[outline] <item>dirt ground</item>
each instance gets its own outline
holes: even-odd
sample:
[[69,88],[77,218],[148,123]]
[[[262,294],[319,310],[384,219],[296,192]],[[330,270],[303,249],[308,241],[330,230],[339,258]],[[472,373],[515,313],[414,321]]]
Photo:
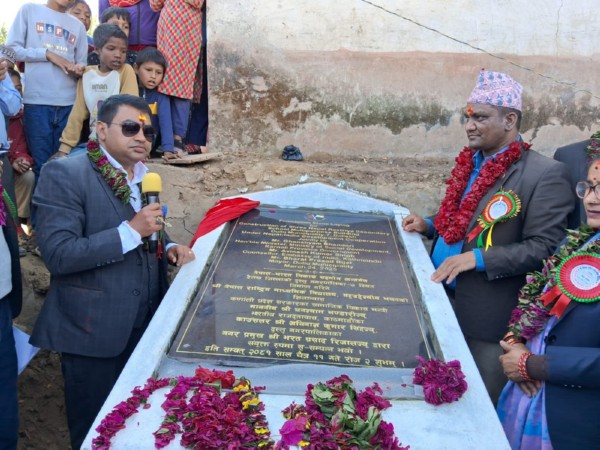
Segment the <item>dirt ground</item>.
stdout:
[[[175,241],[188,244],[204,213],[222,197],[242,196],[246,193],[290,186],[300,183],[319,182],[402,205],[420,214],[429,214],[433,212],[445,190],[444,182],[451,169],[452,159],[405,159],[357,157],[342,157],[321,153],[311,153],[303,150],[305,160],[301,162],[281,160],[279,153],[268,155],[262,154],[225,152],[218,158],[202,163],[185,166],[163,165],[159,159],[149,161],[150,170],[160,172],[163,182],[162,204],[168,204],[170,221],[174,225],[168,232]],[[42,349],[19,377],[21,426],[19,450],[64,450],[70,448],[65,413],[59,355]],[[21,259],[24,280],[24,309],[15,323],[25,331],[30,333],[49,285],[50,277],[41,259],[29,253]]]

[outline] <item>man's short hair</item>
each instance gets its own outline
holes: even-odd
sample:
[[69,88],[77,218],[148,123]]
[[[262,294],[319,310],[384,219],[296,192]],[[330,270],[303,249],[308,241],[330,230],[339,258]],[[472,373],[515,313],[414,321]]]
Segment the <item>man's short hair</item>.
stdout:
[[158,49],[154,47],[146,47],[137,54],[136,63],[139,68],[143,63],[148,62],[152,62],[162,66],[165,72],[167,68],[167,63],[166,59],[162,53]]
[[522,117],[522,112],[519,110],[512,108],[500,106],[494,106],[499,112],[502,116],[506,116],[510,113],[514,113],[517,115],[516,128],[518,132],[520,129]]
[[124,40],[127,46],[128,38],[126,34],[122,31],[120,27],[114,24],[109,24],[103,23],[98,26],[95,30],[93,34],[93,39],[95,48],[100,49],[104,47],[108,41],[112,37]]
[[114,6],[110,7],[103,11],[100,18],[100,23],[103,24],[112,18],[115,17],[126,20],[131,25],[131,19],[129,11],[120,7]]
[[146,114],[150,119],[151,115],[151,110],[147,103],[143,98],[126,94],[120,94],[118,95],[114,95],[106,99],[102,104],[98,112],[97,119],[99,121],[109,124],[109,127],[121,106],[129,106],[138,110]]

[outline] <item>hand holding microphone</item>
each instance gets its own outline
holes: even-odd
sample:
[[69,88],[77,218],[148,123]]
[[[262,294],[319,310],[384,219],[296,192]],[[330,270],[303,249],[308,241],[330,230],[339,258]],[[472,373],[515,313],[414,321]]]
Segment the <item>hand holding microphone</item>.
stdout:
[[142,238],[148,238],[149,246],[149,251],[155,253],[158,247],[158,234],[163,227],[162,210],[158,196],[162,189],[162,183],[159,175],[154,173],[147,173],[142,180],[142,190],[144,207],[129,221],[129,225],[139,233]]
[[156,173],[147,173],[142,180],[142,193],[143,203],[146,205],[154,205],[158,206],[159,214],[155,216],[156,225],[159,225],[159,230],[152,232],[148,238],[148,251],[151,253],[156,253],[158,249],[159,233],[163,226],[162,209],[160,206],[159,194],[162,190],[162,182],[160,176]]

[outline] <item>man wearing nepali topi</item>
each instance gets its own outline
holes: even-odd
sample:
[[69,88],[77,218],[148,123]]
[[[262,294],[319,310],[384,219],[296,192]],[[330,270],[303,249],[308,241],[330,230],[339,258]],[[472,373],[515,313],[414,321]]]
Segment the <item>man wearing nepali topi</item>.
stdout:
[[431,258],[435,268],[431,280],[444,284],[452,302],[459,324],[494,405],[506,381],[498,358],[503,353],[497,342],[504,336],[506,324],[517,302],[518,291],[525,283],[525,273],[542,268],[540,263],[554,251],[564,236],[568,214],[574,209],[575,199],[569,184],[567,167],[530,149],[531,145],[523,141],[519,133],[522,113],[522,86],[509,75],[485,70],[480,72],[475,86],[468,99],[465,115],[468,144],[459,154],[447,184],[446,193],[436,216],[424,218],[412,213],[403,220],[404,231],[417,232],[433,239]]

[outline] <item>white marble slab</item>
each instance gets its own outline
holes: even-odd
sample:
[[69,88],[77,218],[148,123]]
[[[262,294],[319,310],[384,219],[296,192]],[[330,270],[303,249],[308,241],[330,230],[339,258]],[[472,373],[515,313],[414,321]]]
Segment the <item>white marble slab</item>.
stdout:
[[[435,407],[420,400],[392,400],[393,406],[384,412],[385,419],[394,424],[396,434],[404,445],[410,445],[411,450],[481,450],[506,450],[510,448],[491,402],[465,342],[450,304],[442,287],[430,281],[433,266],[419,235],[405,233],[401,228],[401,219],[409,213],[405,208],[359,194],[317,183],[311,183],[275,190],[252,193],[243,196],[265,204],[286,208],[308,208],[331,209],[353,212],[374,212],[394,216],[401,242],[410,258],[413,274],[421,295],[425,319],[434,331],[434,345],[445,360],[459,359],[469,385],[467,392],[459,402]],[[95,434],[94,430],[103,418],[115,405],[129,397],[132,388],[144,384],[147,378],[154,376],[172,376],[168,364],[164,364],[165,355],[208,267],[224,227],[222,226],[197,241],[194,247],[196,260],[181,268],[144,336],[137,347],[98,416],[82,448],[92,449],[91,441]],[[113,440],[113,449],[153,449],[153,431],[157,430],[162,417],[160,406],[165,391],[158,391],[151,399],[152,407],[129,419],[126,426]],[[303,395],[268,395],[268,380],[278,376],[266,375],[264,380],[248,377],[256,385],[267,385],[267,392],[260,396],[266,406],[266,413],[272,433],[275,438],[283,422],[281,410],[292,402],[303,403]],[[298,375],[305,377],[306,384],[329,380],[328,372],[339,375],[348,371],[342,367],[301,365]],[[395,382],[393,374],[398,373],[397,383],[403,383],[401,369],[384,369],[392,375],[382,384]],[[196,364],[189,363],[180,375],[191,375]],[[245,376],[244,368],[236,368],[235,376]],[[177,438],[168,448],[180,448]]]

